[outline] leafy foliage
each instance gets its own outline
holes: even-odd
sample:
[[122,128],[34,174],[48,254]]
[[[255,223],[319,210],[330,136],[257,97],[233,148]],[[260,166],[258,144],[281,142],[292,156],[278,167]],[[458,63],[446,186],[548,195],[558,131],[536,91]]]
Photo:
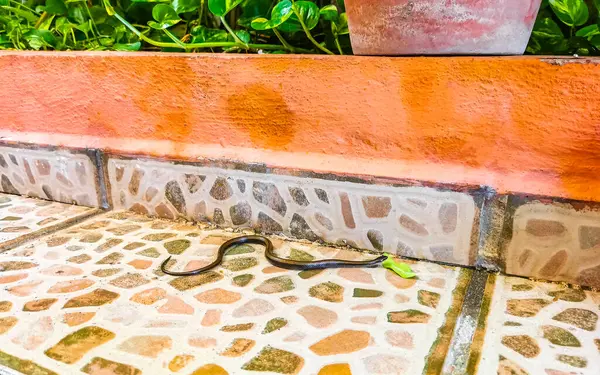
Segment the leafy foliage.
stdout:
[[280,0],[0,0],[0,49],[69,50],[107,50],[126,51],[149,50],[209,52],[312,53],[344,54],[351,53],[347,22],[343,0],[316,0],[310,1]]
[[589,55],[600,55],[600,0],[543,0],[527,49],[527,53],[538,54],[576,54],[584,56]]

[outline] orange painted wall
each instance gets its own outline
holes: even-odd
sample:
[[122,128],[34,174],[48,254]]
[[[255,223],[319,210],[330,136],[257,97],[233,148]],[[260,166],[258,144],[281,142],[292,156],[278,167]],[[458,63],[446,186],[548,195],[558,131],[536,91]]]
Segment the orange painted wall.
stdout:
[[137,53],[26,53],[4,52],[0,54],[0,136],[8,140],[82,147],[100,147],[119,151],[188,159],[215,158],[265,163],[271,166],[395,179],[404,178],[450,183],[488,185],[502,192],[521,192],[600,201],[600,60],[583,60],[523,57],[437,58],[414,58],[163,54]]

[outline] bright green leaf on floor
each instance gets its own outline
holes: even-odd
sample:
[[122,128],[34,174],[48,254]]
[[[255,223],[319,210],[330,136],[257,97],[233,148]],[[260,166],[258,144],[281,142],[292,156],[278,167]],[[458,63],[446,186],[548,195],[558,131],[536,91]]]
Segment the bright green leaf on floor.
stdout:
[[215,15],[219,17],[223,17],[244,0],[208,0],[208,6],[210,11]]
[[270,21],[264,18],[257,18],[252,21],[251,25],[253,29],[258,30],[266,30],[276,28],[283,24],[287,20],[293,15],[292,4],[290,0],[285,0],[280,2],[272,9]]
[[583,0],[549,0],[550,6],[558,18],[564,23],[569,26],[580,26],[586,23],[589,17],[589,13],[587,5]]
[[67,8],[63,0],[46,0],[45,5],[46,3],[45,11],[50,14],[62,15],[67,13]]
[[164,4],[158,4],[153,7],[152,11],[152,15],[155,21],[149,21],[148,25],[154,29],[166,29],[177,24],[181,19],[177,13],[170,5]]

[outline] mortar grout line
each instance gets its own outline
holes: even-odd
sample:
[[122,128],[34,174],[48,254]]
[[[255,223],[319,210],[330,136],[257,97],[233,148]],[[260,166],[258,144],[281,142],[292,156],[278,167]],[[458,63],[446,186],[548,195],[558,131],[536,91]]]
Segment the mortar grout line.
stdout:
[[448,353],[444,362],[441,374],[446,375],[457,375],[467,374],[467,368],[470,363],[470,358],[471,354],[475,348],[474,338],[480,326],[481,319],[484,319],[488,316],[481,316],[482,310],[485,314],[484,301],[486,294],[486,287],[491,279],[495,279],[494,275],[489,275],[486,271],[474,271],[466,292],[458,319],[455,324],[450,346]]
[[103,152],[99,149],[95,149],[93,152],[93,164],[96,169],[96,182],[98,191],[99,201],[99,207],[106,209],[111,209],[108,197],[108,189],[106,176],[106,172],[104,162]]
[[94,216],[99,215],[107,211],[99,208],[92,209],[89,211],[67,219],[58,223],[18,237],[4,242],[0,244],[0,254],[1,254],[7,251],[34,241],[47,235],[50,235],[62,230],[72,227]]

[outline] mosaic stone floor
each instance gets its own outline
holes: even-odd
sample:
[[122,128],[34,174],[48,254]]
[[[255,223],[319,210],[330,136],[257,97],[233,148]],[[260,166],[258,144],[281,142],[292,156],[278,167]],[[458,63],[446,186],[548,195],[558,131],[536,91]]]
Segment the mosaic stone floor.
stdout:
[[[381,268],[291,272],[268,264],[259,245],[242,245],[231,251],[221,268],[193,277],[171,277],[157,270],[161,261],[171,254],[174,258],[171,265],[174,270],[193,269],[211,262],[220,244],[237,233],[202,225],[148,218],[134,213],[112,212],[87,218],[82,222],[0,253],[0,374],[17,374],[189,374],[193,375],[268,374],[346,375],[355,374],[443,374],[443,362],[450,348],[453,330],[460,331],[462,326],[454,327],[472,271],[425,262],[410,262],[419,279],[405,280]],[[600,329],[597,322],[600,311],[600,293],[512,277],[490,276],[485,290],[479,324],[474,337],[467,374],[532,375],[597,375],[600,361]],[[40,220],[55,219],[49,225],[83,214],[90,214],[89,209],[13,196],[2,196],[1,217],[16,216],[20,219],[0,221],[0,228],[27,226],[31,231],[40,230]],[[370,254],[271,237],[279,255],[300,260],[327,258],[353,259],[370,258]],[[5,241],[14,240],[14,236],[1,238]]]
[[569,288],[559,284],[537,282],[515,277],[498,277],[495,283],[487,288],[488,296],[492,294],[491,303],[485,310],[489,310],[478,369],[478,375],[496,374],[503,375],[596,375],[600,373],[600,328],[598,324],[598,316],[600,312],[600,293]]
[[[84,223],[0,254],[0,276],[3,284],[0,300],[0,370],[11,368],[29,374],[155,374],[178,373],[199,375],[276,373],[289,374],[408,374],[437,373],[449,341],[446,317],[456,312],[468,271],[425,262],[412,264],[419,280],[404,280],[382,268],[315,271],[288,271],[271,266],[264,258],[260,246],[243,245],[233,250],[222,267],[198,276],[177,278],[163,274],[156,268],[171,253],[176,260],[173,269],[195,268],[209,262],[222,242],[235,234],[230,232],[123,213],[108,213],[88,219]],[[371,257],[357,252],[273,239],[277,253],[294,259]]]
[[39,200],[16,195],[0,194],[0,252],[13,246],[23,240],[39,236],[53,230],[86,217],[97,211],[96,209],[87,207],[71,205],[57,202]]

